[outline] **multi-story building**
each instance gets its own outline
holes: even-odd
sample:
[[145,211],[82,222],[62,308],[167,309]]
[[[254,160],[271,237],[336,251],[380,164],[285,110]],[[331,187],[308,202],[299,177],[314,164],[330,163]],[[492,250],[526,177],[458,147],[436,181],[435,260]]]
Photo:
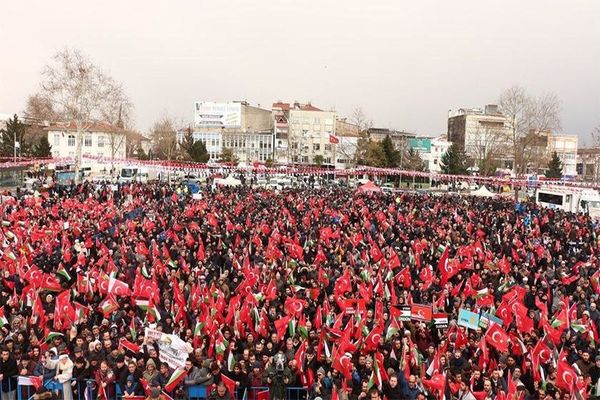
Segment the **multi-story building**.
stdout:
[[402,151],[408,149],[408,144],[409,140],[417,137],[416,133],[413,133],[384,128],[368,128],[367,133],[368,137],[373,141],[379,142],[383,140],[388,136],[389,136],[395,148]]
[[289,135],[289,118],[290,104],[279,101],[272,105],[272,112],[274,123],[274,162],[281,164],[287,164],[289,161],[288,133]]
[[[225,148],[231,149],[235,157],[241,162],[249,163],[257,161],[264,162],[273,158],[273,120],[271,111],[252,106],[245,102],[236,101],[223,103],[199,101],[195,103],[195,113],[193,133],[194,140],[203,140],[211,160],[219,160],[222,153]],[[185,131],[178,131],[178,141],[182,141]]]
[[302,104],[296,103],[289,109],[288,154],[288,160],[293,163],[310,164],[319,164],[333,166],[336,158],[336,148],[340,141],[336,136],[336,113],[333,111],[324,111],[310,104]]
[[578,139],[577,135],[552,134],[548,136],[548,146],[547,151],[549,156],[556,152],[558,156],[561,160],[563,165],[563,175],[566,176],[573,177],[577,175],[577,163],[578,143]]
[[90,124],[83,133],[79,133],[75,123],[51,125],[46,129],[53,157],[58,158],[69,157],[75,159],[77,156],[77,143],[81,138],[81,155],[82,157],[81,168],[89,168],[91,172],[96,172],[105,171],[111,168],[104,164],[100,164],[84,158],[86,156],[97,156],[112,159],[122,159],[126,157],[126,150],[127,142],[125,132],[122,128],[105,123],[98,122]]
[[350,122],[345,118],[336,118],[336,136],[339,141],[338,143],[334,145],[335,155],[335,167],[339,169],[344,169],[354,167],[356,164],[357,159],[356,155],[359,147],[359,141],[361,138],[359,126]]
[[576,168],[578,177],[585,181],[592,182],[598,182],[600,179],[600,147],[587,147],[585,148],[578,148],[576,160],[577,158]]
[[495,159],[502,161],[503,167],[507,167],[507,164],[512,164],[512,158],[508,151],[511,147],[509,139],[509,130],[506,118],[498,109],[498,105],[486,105],[484,109],[478,108],[464,108],[458,109],[455,113],[449,112],[448,121],[448,129],[447,136],[449,141],[458,145],[464,149],[467,155],[476,162],[487,159],[491,156]]
[[428,171],[438,173],[442,171],[440,166],[442,157],[448,150],[452,144],[451,142],[447,140],[445,135],[431,138],[427,137],[420,137],[409,139],[408,145],[412,149],[418,152]]

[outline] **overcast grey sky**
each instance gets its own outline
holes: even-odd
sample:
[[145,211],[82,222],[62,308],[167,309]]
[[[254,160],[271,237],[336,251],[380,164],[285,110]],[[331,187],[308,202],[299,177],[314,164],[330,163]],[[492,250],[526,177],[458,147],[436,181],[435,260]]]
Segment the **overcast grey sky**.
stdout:
[[398,128],[431,135],[445,133],[448,109],[479,106],[495,101],[502,89],[518,83],[534,93],[555,92],[562,101],[563,132],[586,138],[600,119],[600,0],[505,0],[501,1],[473,0],[436,1],[276,0],[102,1],[3,1],[0,10],[0,113],[21,112],[28,95],[36,90],[41,69],[56,51],[66,46],[80,48],[123,84],[135,105],[136,127],[146,131],[154,120],[165,113],[191,122],[194,100],[244,100],[269,108],[273,101],[307,101],[324,108],[335,108],[340,115],[349,115],[354,107],[361,106],[376,126]]

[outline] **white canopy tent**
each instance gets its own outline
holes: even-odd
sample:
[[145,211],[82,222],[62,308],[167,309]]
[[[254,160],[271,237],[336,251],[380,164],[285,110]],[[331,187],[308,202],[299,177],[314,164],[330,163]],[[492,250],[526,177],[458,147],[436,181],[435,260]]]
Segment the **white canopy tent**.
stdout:
[[471,195],[479,197],[493,197],[497,194],[495,194],[487,189],[485,185],[482,185],[479,189],[470,192]]
[[216,185],[229,186],[237,186],[241,185],[241,181],[237,179],[231,175],[230,175],[225,178],[226,179],[221,179],[214,183],[218,184]]

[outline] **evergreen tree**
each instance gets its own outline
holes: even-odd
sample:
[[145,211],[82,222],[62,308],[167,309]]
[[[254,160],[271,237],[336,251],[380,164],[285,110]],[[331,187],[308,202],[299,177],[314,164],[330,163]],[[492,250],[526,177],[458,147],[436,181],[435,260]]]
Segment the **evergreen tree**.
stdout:
[[399,151],[395,148],[391,139],[389,135],[380,143],[385,159],[385,167],[398,167],[400,164],[401,156]]
[[452,144],[448,150],[441,158],[441,165],[440,165],[442,173],[446,174],[455,175],[462,175],[467,174],[466,156],[462,148],[455,144]]
[[419,152],[410,147],[407,153],[406,159],[407,161],[405,164],[409,170],[414,171],[423,171],[426,169],[426,165],[420,156]]
[[228,148],[223,148],[222,152],[220,156],[222,162],[229,163],[237,164],[238,160],[234,153],[232,149]]
[[33,146],[32,153],[34,157],[38,157],[42,158],[51,157],[52,155],[51,150],[52,146],[49,143],[48,138],[46,135],[42,136],[39,142]]
[[316,164],[318,166],[322,166],[325,160],[323,156],[321,155],[316,155],[313,160],[314,164]]
[[561,161],[556,152],[553,152],[552,158],[547,165],[547,169],[545,175],[547,178],[551,178],[558,179],[562,178],[563,172],[563,165]]
[[193,158],[191,152],[192,154],[193,149],[194,141],[193,133],[191,128],[188,128],[186,131],[180,144],[181,149],[185,151],[188,155]]
[[380,143],[369,140],[365,140],[358,148],[358,155],[357,159],[359,164],[368,166],[377,167],[386,167],[386,157],[382,147]]
[[7,121],[5,129],[0,130],[0,156],[7,157],[13,157],[15,149],[15,140],[21,146],[17,148],[17,155],[28,156],[31,149],[29,144],[25,142],[25,136],[26,128],[24,124],[19,120],[17,115],[15,114],[13,118]]
[[201,163],[205,163],[211,158],[207,151],[204,141],[198,140],[192,144],[191,148],[187,151],[192,161]]

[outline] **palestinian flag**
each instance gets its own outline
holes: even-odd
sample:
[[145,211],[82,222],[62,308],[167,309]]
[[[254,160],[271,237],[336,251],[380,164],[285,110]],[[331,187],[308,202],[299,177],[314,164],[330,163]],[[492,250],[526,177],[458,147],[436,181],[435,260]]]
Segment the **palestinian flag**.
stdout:
[[477,299],[483,297],[483,296],[487,296],[489,292],[489,290],[487,287],[483,289],[477,291],[475,296]]
[[5,316],[4,307],[0,307],[0,328],[4,327],[3,326],[8,324],[8,321],[6,317]]
[[135,318],[132,318],[130,323],[129,328],[131,336],[134,341],[137,339],[137,332],[136,327]]
[[203,328],[204,327],[204,323],[197,321],[195,326],[194,329],[194,336],[200,336]]
[[137,299],[135,302],[137,307],[139,307],[148,314],[154,317],[155,320],[158,321],[160,320],[160,313],[159,313],[157,308],[148,300],[142,299]]
[[107,316],[119,308],[119,305],[112,295],[109,295],[100,303],[99,308],[102,312],[105,317]]
[[173,392],[179,383],[183,381],[183,380],[187,374],[187,373],[184,368],[179,368],[174,371],[169,380],[166,384],[164,388],[165,392]]
[[64,334],[63,334],[59,332],[49,332],[45,340],[46,343],[48,343],[58,337],[64,337]]
[[293,337],[296,331],[296,329],[297,323],[295,318],[291,318],[288,323],[288,332],[290,337]]
[[57,274],[63,278],[68,282],[71,281],[72,277],[70,275],[64,267],[62,263],[60,263],[58,268],[57,270]]
[[223,337],[222,333],[219,332],[219,336],[215,339],[215,345],[214,343],[215,351],[217,354],[222,356],[227,348],[229,344],[227,340]]
[[392,316],[392,320],[387,330],[386,335],[386,341],[390,341],[388,340],[395,335],[400,331],[400,327],[398,322],[396,318]]
[[143,265],[141,269],[141,273],[143,277],[147,279],[151,279],[152,278],[151,275],[148,270],[146,265]]
[[229,372],[233,371],[236,360],[234,354],[233,356],[233,351],[229,351],[228,357],[227,360],[227,364],[228,370]]

